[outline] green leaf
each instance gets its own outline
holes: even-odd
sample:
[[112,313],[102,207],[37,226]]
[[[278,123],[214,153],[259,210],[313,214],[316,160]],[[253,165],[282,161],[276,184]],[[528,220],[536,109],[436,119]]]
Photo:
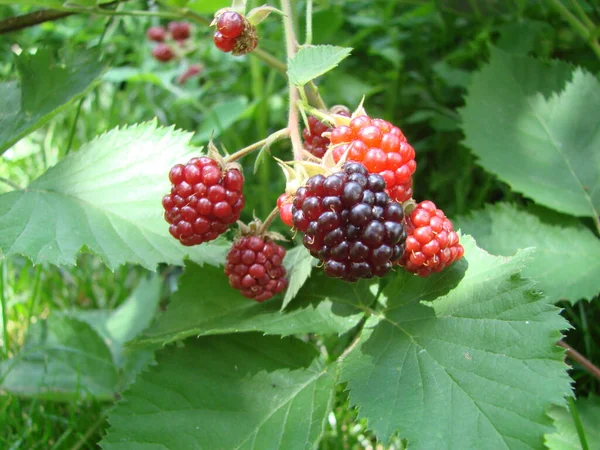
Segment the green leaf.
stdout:
[[244,297],[230,286],[222,269],[206,266],[202,268],[190,263],[180,279],[178,291],[174,295],[165,313],[159,316],[155,324],[142,335],[135,343],[144,345],[170,342],[187,337],[253,331],[261,331],[267,334],[277,334],[284,335],[310,333],[341,333],[353,327],[360,319],[360,311],[352,307],[334,304],[330,301],[311,302],[305,297],[294,303],[294,307],[281,311],[281,299],[276,298],[260,303]]
[[64,61],[56,61],[49,50],[40,50],[34,55],[24,53],[14,59],[19,73],[20,82],[12,81],[0,83],[0,96],[2,103],[0,110],[0,154],[24,136],[48,122],[52,117],[66,108],[94,87],[105,67],[101,61],[97,50],[88,50],[68,55]]
[[[579,436],[572,416],[569,410],[565,407],[553,406],[548,414],[553,418],[556,432],[545,435],[545,443],[547,448],[551,450],[581,450],[582,448]],[[600,448],[600,430],[598,426],[600,415],[600,397],[590,394],[589,398],[580,398],[575,401],[576,408],[584,431],[589,450]]]
[[109,348],[90,325],[72,318],[55,314],[44,320],[35,323],[30,326],[24,346],[21,352],[12,359],[0,362],[0,389],[15,395],[55,400],[67,400],[90,397],[107,400],[113,400],[118,378],[118,374],[113,362]]
[[533,283],[520,277],[519,273],[529,255],[522,251],[512,258],[495,257],[477,248],[472,238],[462,237],[466,258],[443,272],[424,279],[400,272],[383,292],[385,308],[375,313],[378,322],[362,335],[361,341],[343,362],[342,379],[348,381],[351,403],[359,407],[359,416],[365,418],[380,440],[386,442],[395,432],[407,439],[410,449],[458,448],[463,449],[541,448],[543,434],[549,430],[550,421],[545,412],[552,403],[560,404],[571,390],[562,351],[555,343],[568,323],[558,314],[559,310],[532,290]]
[[164,448],[183,450],[192,449],[259,449],[263,450],[278,449],[295,450],[315,448],[323,432],[326,418],[332,404],[335,380],[335,367],[322,365],[314,348],[296,339],[243,334],[202,338],[185,342],[185,348],[171,347],[158,354],[158,365],[139,376],[136,382],[124,396],[124,400],[109,415],[110,429],[100,445],[105,450]]
[[338,64],[348,56],[352,50],[351,48],[338,47],[329,45],[319,45],[317,46],[306,46],[301,48],[294,57],[289,60],[287,73],[292,83],[301,86],[337,67]]
[[511,185],[513,189],[543,205],[571,215],[598,217],[600,209],[600,131],[597,118],[600,107],[600,83],[593,75],[560,62],[548,63],[520,56],[511,56],[495,48],[492,52],[491,61],[474,77],[466,99],[466,107],[461,111],[466,143],[479,158],[479,162],[483,167]]
[[526,210],[507,204],[496,204],[456,220],[455,225],[476,238],[479,245],[486,250],[497,255],[509,256],[524,248],[535,247],[535,251],[523,270],[523,276],[538,282],[537,287],[541,290],[554,302],[567,298],[573,303],[583,298],[591,300],[600,290],[600,257],[600,240],[576,219],[537,207]]
[[18,3],[13,0],[0,0],[0,5],[15,5],[16,2],[20,6],[33,6],[49,8],[61,8],[64,2],[63,0],[19,0]]
[[161,197],[171,189],[167,171],[176,163],[183,163],[199,152],[187,145],[191,134],[158,127],[152,122],[109,132],[85,145],[79,152],[70,154],[36,180],[26,189],[0,195],[0,248],[6,255],[23,254],[36,263],[47,261],[57,265],[74,264],[76,254],[84,247],[99,255],[109,267],[114,268],[127,262],[136,263],[153,270],[159,263],[182,264],[185,255],[200,263],[221,264],[227,251],[227,245],[217,242],[191,248],[184,247],[168,234],[168,225],[162,217]]
[[311,274],[313,263],[316,259],[311,256],[307,249],[304,246],[300,245],[287,252],[284,264],[287,270],[287,274],[289,282],[282,305],[282,309],[284,309],[296,295]]
[[[241,119],[243,115],[247,113],[248,109],[248,99],[245,97],[239,97],[216,104],[213,108],[206,112],[199,128],[193,138],[192,142],[196,144],[203,144],[209,141],[211,137],[214,139],[229,128],[236,122]],[[250,106],[252,109],[254,106]]]

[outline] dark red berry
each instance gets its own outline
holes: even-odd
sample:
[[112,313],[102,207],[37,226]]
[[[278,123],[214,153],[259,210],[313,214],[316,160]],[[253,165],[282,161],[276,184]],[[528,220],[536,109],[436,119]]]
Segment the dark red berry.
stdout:
[[173,59],[174,55],[173,51],[169,45],[163,43],[159,43],[152,51],[153,57],[159,61],[163,62],[167,62]]
[[179,41],[187,40],[190,36],[190,24],[186,22],[170,22],[168,25],[168,29],[173,39]]
[[243,193],[243,175],[238,169],[229,169],[224,173],[216,161],[204,156],[199,158],[193,158],[185,165],[177,164],[170,170],[169,177],[172,184],[171,192],[163,198],[162,203],[165,211],[164,216],[166,220],[170,225],[169,230],[172,236],[179,240],[184,246],[196,245],[213,240],[226,231],[229,226],[237,221],[245,204]]
[[159,42],[163,42],[165,38],[166,33],[164,28],[159,26],[154,26],[156,27],[149,27],[146,33],[149,40]]
[[213,37],[213,41],[216,47],[223,52],[227,53],[232,51],[235,45],[235,39],[227,38],[222,35],[220,31],[216,31]]
[[424,201],[419,203],[406,219],[407,238],[405,252],[399,264],[409,271],[424,277],[428,276],[433,272],[438,272],[464,256],[464,248],[459,243],[459,236],[454,230],[451,222],[439,208],[431,201]]
[[331,144],[337,145],[333,152],[334,160],[338,161],[347,152],[347,160],[361,162],[369,172],[381,175],[386,182],[387,192],[391,199],[402,203],[412,197],[412,176],[416,169],[415,152],[399,128],[382,119],[373,119],[365,115],[353,119],[348,126],[342,125],[333,129],[330,136]]
[[244,29],[244,20],[241,15],[235,12],[231,11],[226,11],[219,16],[217,22],[217,30],[221,33],[223,37],[234,39],[240,36]]
[[[317,158],[322,158],[327,150],[330,143],[330,138],[321,135],[324,133],[332,131],[332,128],[320,121],[315,116],[308,116],[308,128],[304,129],[302,134],[303,136],[305,149]],[[344,110],[340,110],[336,112],[340,115],[349,117],[350,114]]]
[[349,281],[385,275],[404,253],[404,244],[406,237],[403,225],[404,212],[401,205],[391,200],[385,192],[385,183],[380,175],[370,174],[362,163],[348,162],[343,165],[342,170],[329,176],[317,175],[310,178],[305,185],[296,192],[293,203],[293,221],[295,228],[304,233],[303,243],[312,255],[323,262],[326,275]]
[[268,238],[250,235],[239,237],[233,244],[226,258],[225,273],[229,278],[230,285],[241,292],[245,297],[262,302],[285,290],[288,284],[286,277],[286,270],[283,265],[283,261],[286,252],[284,248],[278,245]]

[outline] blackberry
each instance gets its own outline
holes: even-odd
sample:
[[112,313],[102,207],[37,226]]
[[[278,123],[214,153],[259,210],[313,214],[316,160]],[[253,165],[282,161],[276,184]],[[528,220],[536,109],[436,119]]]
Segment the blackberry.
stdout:
[[400,204],[391,200],[385,192],[385,181],[379,174],[369,174],[364,165],[354,162],[347,162],[342,166],[342,170],[326,177],[322,175],[314,175],[307,181],[306,185],[297,191],[293,203],[293,221],[295,228],[304,233],[303,243],[313,256],[322,261],[327,275],[349,281],[376,276],[383,276],[390,271],[393,265],[403,255],[406,236],[403,225],[404,211]]
[[168,25],[168,29],[171,34],[172,38],[177,41],[184,41],[190,37],[190,24],[186,22],[170,22]]
[[174,58],[174,52],[168,44],[163,43],[159,43],[152,51],[152,56],[157,60],[161,62],[167,62]]
[[277,244],[267,237],[263,236],[241,236],[234,242],[226,258],[225,273],[228,277],[231,286],[245,296],[258,302],[262,302],[285,290],[288,284],[286,277],[286,270],[282,264],[286,253],[285,249]]
[[244,180],[241,172],[237,169],[223,170],[214,159],[205,156],[197,158],[192,158],[186,165],[178,164],[171,169],[169,175],[172,186],[170,194],[164,196],[162,201],[165,220],[170,224],[169,231],[172,236],[180,241],[183,245],[190,246],[213,240],[226,231],[229,226],[237,221],[245,204],[243,189]]
[[159,26],[155,26],[147,29],[146,35],[149,40],[157,42],[164,42],[166,33],[164,28]]
[[[308,127],[303,130],[302,134],[304,141],[304,148],[314,156],[318,158],[322,158],[327,150],[331,140],[327,137],[321,135],[324,133],[331,132],[333,128],[325,124],[315,117],[310,115],[308,118]],[[339,115],[350,117],[350,111],[345,106],[339,105],[331,109],[331,111]]]

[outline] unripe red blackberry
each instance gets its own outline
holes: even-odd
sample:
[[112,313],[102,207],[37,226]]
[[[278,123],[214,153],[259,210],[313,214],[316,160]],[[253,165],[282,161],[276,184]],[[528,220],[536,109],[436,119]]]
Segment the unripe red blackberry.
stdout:
[[367,168],[370,173],[378,173],[384,178],[389,196],[394,200],[402,203],[412,197],[412,176],[416,169],[415,152],[413,148],[407,141],[401,130],[385,120],[379,119],[373,119],[365,115],[354,118],[348,125],[342,125],[333,129],[330,136],[331,144],[336,146],[333,152],[334,161],[339,161],[343,154],[348,150],[347,160],[361,162]]
[[168,29],[171,34],[172,38],[177,41],[182,41],[188,39],[190,36],[190,24],[186,22],[170,22],[168,25]]
[[431,201],[423,201],[417,205],[406,218],[406,226],[407,236],[405,252],[399,264],[409,271],[424,277],[428,276],[433,272],[439,272],[454,262],[462,258],[464,254],[464,248],[459,243],[459,236],[454,230],[451,222],[439,208]]
[[221,33],[223,37],[231,39],[235,39],[241,35],[244,29],[244,19],[241,15],[236,12],[232,11],[225,11],[218,17],[217,24],[217,30]]
[[227,38],[222,35],[219,31],[216,31],[213,37],[213,41],[216,47],[221,51],[227,53],[232,51],[235,45],[235,39]]
[[286,277],[286,270],[282,264],[286,253],[285,249],[274,242],[267,236],[250,235],[237,238],[233,244],[226,258],[225,273],[229,278],[230,285],[241,292],[244,296],[258,302],[262,302],[285,290],[288,284]]
[[279,196],[277,201],[277,205],[279,209],[279,214],[281,219],[284,224],[293,227],[292,210],[292,202],[293,200],[289,194],[284,193]]
[[164,43],[160,43],[152,50],[152,54],[154,58],[161,62],[167,62],[173,59],[174,55],[173,51],[169,45]]
[[254,50],[258,43],[258,37],[256,27],[249,22],[243,15],[233,11],[218,12],[212,25],[216,25],[217,29],[214,34],[213,41],[216,47],[223,52],[232,52],[233,55],[238,56],[244,55]]
[[244,180],[241,172],[236,167],[224,171],[214,159],[204,156],[197,158],[193,158],[185,165],[177,164],[170,170],[169,177],[172,184],[171,192],[163,198],[162,203],[165,210],[164,216],[166,221],[170,224],[169,232],[184,245],[196,245],[213,240],[226,231],[229,226],[237,221],[245,204],[243,189]]
[[159,42],[163,42],[165,38],[166,33],[164,28],[159,26],[154,26],[156,27],[151,27],[147,29],[146,35],[149,40]]
[[401,205],[391,200],[385,192],[385,182],[379,174],[370,174],[362,164],[354,162],[348,162],[343,165],[342,170],[326,177],[322,175],[315,175],[309,179],[304,187],[297,190],[293,203],[293,222],[296,229],[305,233],[302,242],[312,255],[323,262],[326,275],[350,281],[377,276],[383,276],[390,271],[393,265],[403,255],[406,236],[403,226],[404,213]]
[[[322,158],[327,150],[331,140],[327,137],[321,135],[324,133],[331,132],[333,128],[325,124],[315,117],[310,115],[308,118],[308,127],[303,130],[302,134],[304,141],[304,148],[314,156],[318,158]],[[343,116],[350,117],[350,113],[345,106],[338,106],[334,112]]]

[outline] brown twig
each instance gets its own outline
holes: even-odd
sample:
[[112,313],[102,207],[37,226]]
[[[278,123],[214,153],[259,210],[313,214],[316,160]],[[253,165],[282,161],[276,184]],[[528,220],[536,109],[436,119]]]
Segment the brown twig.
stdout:
[[576,350],[568,344],[561,340],[557,344],[562,347],[566,349],[566,354],[568,358],[579,363],[583,367],[591,374],[599,380],[600,380],[600,369]]
[[34,12],[18,16],[10,17],[0,22],[0,34],[8,33],[37,25],[49,21],[54,21],[71,15],[74,13],[70,12],[49,9]]

